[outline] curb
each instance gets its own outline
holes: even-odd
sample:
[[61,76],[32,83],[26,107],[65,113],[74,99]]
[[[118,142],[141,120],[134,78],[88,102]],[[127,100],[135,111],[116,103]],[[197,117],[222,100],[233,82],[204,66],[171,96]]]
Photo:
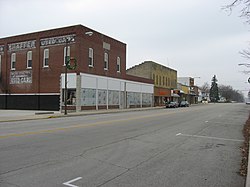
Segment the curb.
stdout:
[[[165,109],[165,106],[158,106],[154,107],[138,108],[119,109],[108,109],[98,110],[94,110],[75,112],[70,112],[66,115],[65,115],[62,113],[49,112],[43,111],[45,112],[35,112],[33,115],[25,116],[14,117],[14,119],[5,119],[1,120],[0,118],[0,123],[12,122],[34,120],[49,119],[54,118],[73,117],[79,116],[94,115],[102,114],[117,113],[127,112],[140,111]],[[198,104],[193,104],[190,106],[194,107],[199,105]]]
[[250,187],[250,145],[249,143],[249,147],[248,160],[248,165],[247,174],[245,187]]
[[[154,107],[140,108],[122,109],[115,110],[111,109],[107,110],[96,110],[76,112],[69,113],[66,115],[63,114],[63,113],[54,114],[55,113],[53,112],[37,112],[33,114],[35,115],[29,116],[31,115],[27,116],[16,117],[16,119],[8,119],[0,120],[0,123],[13,122],[22,121],[35,120],[48,119],[55,118],[72,117],[81,116],[92,115],[105,114],[114,113],[131,112],[136,111],[153,110],[166,108],[163,106],[161,107]],[[50,115],[48,114],[53,114],[55,115]]]

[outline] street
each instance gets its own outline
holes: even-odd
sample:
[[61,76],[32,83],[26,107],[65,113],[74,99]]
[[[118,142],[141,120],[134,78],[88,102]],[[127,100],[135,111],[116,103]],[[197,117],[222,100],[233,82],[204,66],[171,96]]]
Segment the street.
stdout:
[[245,178],[239,175],[241,159],[241,152],[240,147],[243,141],[242,130],[249,114],[249,106],[245,104],[216,104],[200,105],[184,108],[168,109],[164,108],[152,110],[82,116],[45,119],[0,123],[0,187],[41,187],[74,186],[113,187],[122,186],[147,187],[151,186],[158,187],[166,186],[173,187],[243,187],[245,183]]

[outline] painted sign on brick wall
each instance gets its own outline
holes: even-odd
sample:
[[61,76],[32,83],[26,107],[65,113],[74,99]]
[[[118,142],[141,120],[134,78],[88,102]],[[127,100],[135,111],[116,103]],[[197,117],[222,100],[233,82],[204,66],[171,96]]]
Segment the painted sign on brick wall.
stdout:
[[12,71],[14,72],[10,72],[10,84],[31,84],[32,82],[32,71]]

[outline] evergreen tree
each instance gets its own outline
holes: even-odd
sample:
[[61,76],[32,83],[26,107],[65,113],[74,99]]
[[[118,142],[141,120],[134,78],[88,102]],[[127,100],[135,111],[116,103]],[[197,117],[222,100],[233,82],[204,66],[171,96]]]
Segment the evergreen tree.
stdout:
[[212,82],[210,90],[210,98],[211,102],[217,102],[219,99],[219,94],[217,81],[219,80],[216,79],[216,75],[214,75],[212,79]]

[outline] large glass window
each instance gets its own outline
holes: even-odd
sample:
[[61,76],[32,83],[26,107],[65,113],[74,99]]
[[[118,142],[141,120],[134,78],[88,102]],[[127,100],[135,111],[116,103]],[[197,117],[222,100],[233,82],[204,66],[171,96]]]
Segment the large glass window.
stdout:
[[107,70],[108,70],[108,53],[105,52],[104,55],[104,69]]
[[49,49],[44,49],[43,63],[43,67],[48,67],[49,65]]
[[12,53],[11,56],[11,70],[15,70],[16,68],[16,53]]
[[94,66],[94,62],[93,55],[94,57],[93,53],[94,53],[92,48],[89,48],[89,66],[92,67]]
[[27,54],[27,68],[31,69],[32,67],[32,51],[28,51]]

